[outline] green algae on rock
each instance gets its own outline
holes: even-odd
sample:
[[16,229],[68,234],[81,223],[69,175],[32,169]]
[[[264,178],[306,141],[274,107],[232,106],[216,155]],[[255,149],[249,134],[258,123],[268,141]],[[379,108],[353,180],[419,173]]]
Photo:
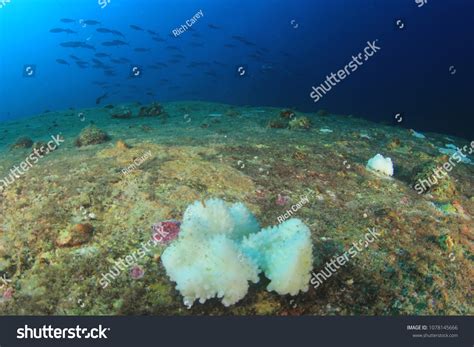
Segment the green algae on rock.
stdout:
[[82,130],[79,136],[75,141],[75,146],[79,147],[91,145],[100,144],[110,140],[110,138],[108,134],[102,130],[93,125],[87,127]]
[[446,157],[439,157],[434,160],[423,163],[417,166],[413,170],[411,184],[418,191],[422,188],[422,192],[425,193],[429,192],[438,201],[448,202],[456,196],[457,192],[454,180],[450,175],[444,175],[440,177],[437,173],[439,173],[439,169],[445,161]]
[[148,106],[142,106],[139,111],[138,117],[151,117],[164,116],[165,112],[163,108],[159,103],[155,102]]
[[61,232],[56,240],[56,245],[59,247],[71,247],[81,245],[89,241],[92,235],[94,229],[91,224],[85,223],[87,224],[78,224],[70,229]]
[[283,129],[288,127],[289,121],[286,119],[279,117],[274,117],[276,118],[272,118],[268,123],[268,127],[273,128],[279,129]]
[[310,119],[308,117],[304,116],[299,116],[301,117],[297,117],[289,121],[289,129],[294,130],[296,130],[301,129],[306,130],[310,129],[312,124]]
[[31,138],[27,137],[21,137],[17,139],[14,144],[12,144],[10,148],[13,149],[27,148],[31,148],[32,147],[34,142],[33,141]]
[[47,153],[48,149],[47,143],[40,141],[36,142],[32,145],[32,152],[36,152],[42,155]]

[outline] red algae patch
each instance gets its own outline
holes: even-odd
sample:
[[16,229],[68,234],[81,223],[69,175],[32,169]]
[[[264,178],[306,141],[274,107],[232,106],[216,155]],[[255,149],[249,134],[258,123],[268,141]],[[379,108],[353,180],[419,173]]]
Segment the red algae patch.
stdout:
[[178,235],[180,231],[180,227],[181,223],[179,221],[172,220],[160,222],[152,226],[153,234],[152,236],[153,240],[161,244],[167,244],[174,240]]

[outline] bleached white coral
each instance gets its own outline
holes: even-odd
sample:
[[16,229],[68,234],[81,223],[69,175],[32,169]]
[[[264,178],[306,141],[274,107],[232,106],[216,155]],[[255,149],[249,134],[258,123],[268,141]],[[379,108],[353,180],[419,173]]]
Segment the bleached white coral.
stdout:
[[244,252],[252,258],[264,272],[271,281],[267,288],[270,292],[273,290],[282,295],[288,294],[297,295],[300,291],[305,292],[309,289],[310,272],[312,268],[312,246],[309,229],[303,222],[298,219],[291,219],[279,225],[267,228],[256,234],[251,235],[243,241],[243,246]]
[[241,240],[243,236],[259,231],[259,225],[255,218],[247,208],[243,204],[239,203],[234,204],[229,207],[222,199],[210,199],[203,203],[198,201],[188,206],[184,214],[180,235],[184,237],[189,236],[207,239],[212,235],[223,234],[234,239]]
[[367,169],[375,171],[387,176],[393,176],[394,171],[393,166],[393,164],[391,158],[385,158],[382,154],[378,154],[369,160],[367,164]]
[[226,306],[232,305],[244,297],[248,291],[249,281],[256,283],[259,279],[258,273],[263,270],[271,282],[267,289],[276,291],[281,294],[290,294],[295,295],[300,291],[307,291],[312,261],[312,247],[309,230],[300,220],[292,219],[274,228],[267,228],[259,232],[259,225],[255,218],[243,204],[239,203],[229,206],[221,199],[209,199],[205,203],[197,202],[190,205],[184,214],[180,235],[163,253],[161,259],[168,275],[172,281],[176,282],[176,288],[183,296],[184,305],[191,307],[196,299],[203,303],[208,299],[215,297],[222,298],[222,303]]
[[259,226],[255,218],[243,204],[234,204],[229,208],[223,200],[217,199],[210,199],[204,203],[196,202],[187,208],[184,215],[179,238],[165,250],[161,257],[167,273],[172,280],[177,283],[176,287],[184,297],[184,302],[189,308],[197,298],[202,303],[213,297],[220,297],[225,306],[231,305],[244,297],[248,290],[248,281],[258,282],[258,268],[247,258],[242,256],[239,243],[245,235],[259,230]]
[[222,303],[226,306],[232,305],[244,297],[249,289],[248,281],[258,282],[258,268],[246,258],[239,257],[239,249],[236,243],[224,235],[216,235],[207,240],[196,240],[192,238],[183,238],[174,243],[166,249],[162,256],[163,263],[171,280],[177,283],[176,288],[184,296],[183,301],[186,306],[191,307],[197,298],[202,304],[208,299],[215,297],[222,298]]

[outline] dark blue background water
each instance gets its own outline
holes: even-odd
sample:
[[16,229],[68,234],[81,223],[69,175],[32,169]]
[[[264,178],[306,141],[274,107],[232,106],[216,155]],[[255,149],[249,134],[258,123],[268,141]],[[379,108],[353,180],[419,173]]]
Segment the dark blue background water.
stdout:
[[[113,0],[103,10],[96,0],[12,0],[0,9],[0,120],[16,118],[51,110],[95,106],[98,97],[107,93],[107,97],[99,104],[133,101],[203,100],[245,105],[292,107],[306,111],[326,109],[333,113],[352,114],[381,122],[396,123],[394,115],[401,112],[403,120],[399,125],[422,131],[434,131],[473,138],[472,83],[474,75],[474,2],[469,0],[430,0],[420,9],[414,0]],[[321,84],[327,75],[344,67],[368,42],[377,39],[382,50],[334,88],[315,105],[310,98],[311,86]],[[113,58],[127,57],[131,63],[119,64],[111,63],[109,58],[98,58],[117,75],[105,77],[103,69],[90,67],[81,70],[68,55],[72,54],[89,63],[97,52],[111,53]],[[129,46],[117,47],[103,47],[102,42],[123,38],[96,32],[99,27],[120,30]],[[176,38],[170,33],[201,10],[205,15],[188,31]],[[95,47],[97,51],[81,48],[63,48],[59,44],[68,41],[82,41]],[[30,64],[35,64],[35,75],[31,78],[24,77],[24,67]],[[51,28],[69,28],[79,34],[49,33]],[[141,78],[129,78],[133,65],[141,68]],[[155,42],[146,29],[156,31],[166,42]],[[96,19],[101,25],[85,25],[81,20]],[[76,23],[68,24],[60,22],[61,18],[74,18]],[[244,66],[247,72],[242,77],[237,73],[238,66]],[[146,31],[137,31],[130,28],[130,23],[142,27]],[[151,52],[137,53],[133,48],[149,48]],[[157,62],[168,65],[154,69],[149,67]],[[66,60],[71,66],[57,64],[58,58]],[[105,89],[92,81],[112,84]],[[405,28],[399,29],[395,23],[402,20]],[[166,46],[177,46],[180,51],[171,49]],[[244,37],[246,42],[231,37]]]

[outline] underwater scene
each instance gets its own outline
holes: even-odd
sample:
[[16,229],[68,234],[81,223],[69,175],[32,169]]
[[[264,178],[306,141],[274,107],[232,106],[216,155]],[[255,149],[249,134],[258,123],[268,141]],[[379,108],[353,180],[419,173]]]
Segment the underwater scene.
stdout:
[[472,97],[474,70],[473,1],[395,0],[0,0],[0,275],[0,315],[146,315],[185,316],[474,315],[472,294],[474,251],[474,137]]

